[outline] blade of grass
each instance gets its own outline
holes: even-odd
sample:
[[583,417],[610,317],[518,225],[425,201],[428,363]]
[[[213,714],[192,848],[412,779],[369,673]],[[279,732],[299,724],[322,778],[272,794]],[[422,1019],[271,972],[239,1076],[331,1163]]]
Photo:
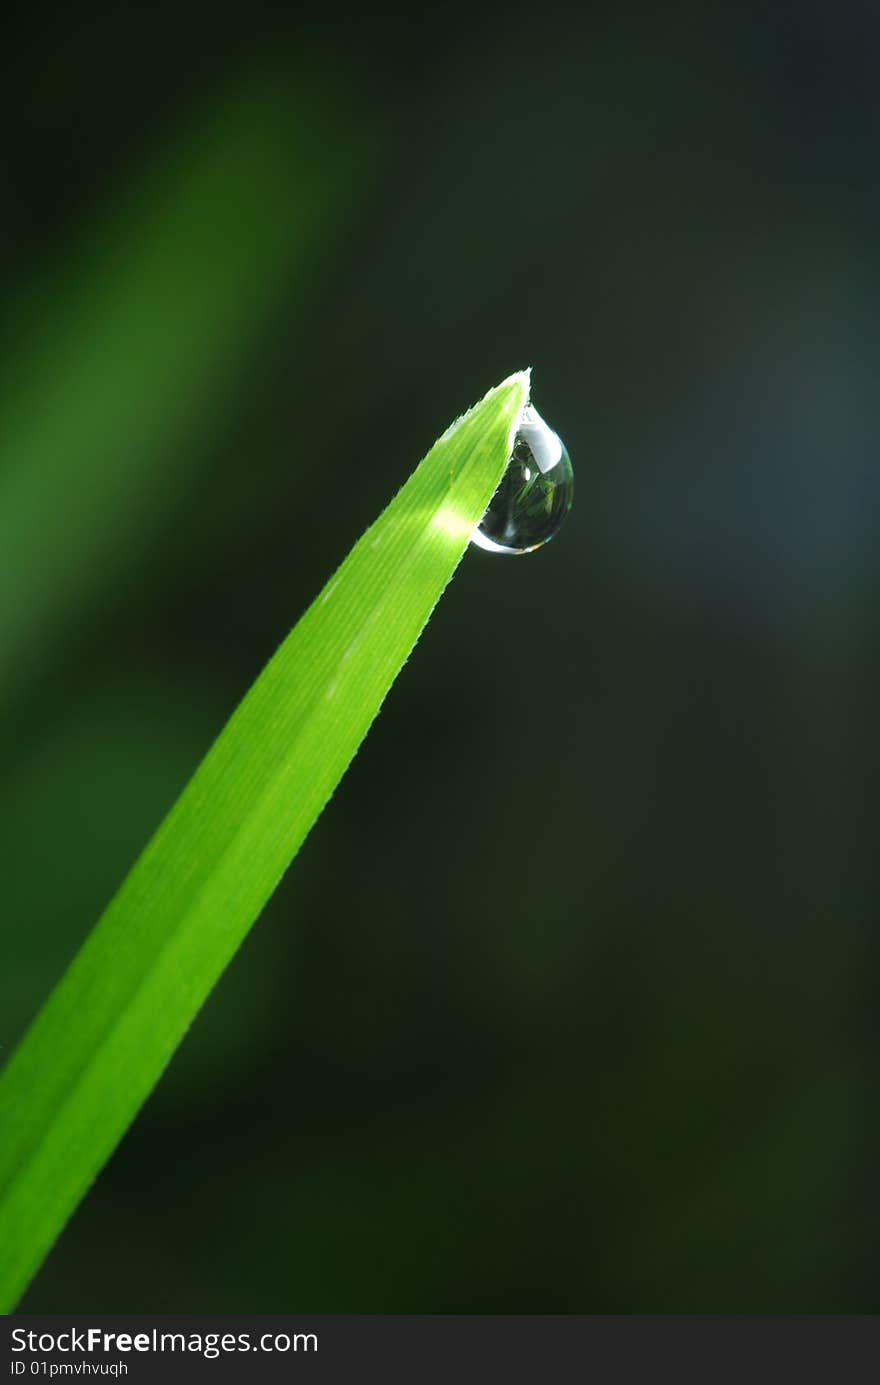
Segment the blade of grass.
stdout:
[[516,425],[528,393],[528,374],[518,374],[498,386],[442,436],[378,520],[368,529],[254,683],[76,957],[0,1077],[0,1311],[10,1311],[67,1220],[145,1100],[199,1008],[265,903],[352,759],[451,576],[504,471]]
[[84,240],[83,248],[28,296],[7,336],[12,340],[0,383],[0,544],[5,570],[0,592],[0,696],[5,707],[58,652],[85,611],[112,589],[186,491],[189,475],[222,431],[241,366],[282,301],[289,312],[305,289],[339,218],[365,183],[371,146],[365,133],[343,139],[333,124],[338,102],[325,87],[320,101],[306,85],[263,72],[250,76],[201,114],[193,129],[174,138],[133,181],[132,192]]

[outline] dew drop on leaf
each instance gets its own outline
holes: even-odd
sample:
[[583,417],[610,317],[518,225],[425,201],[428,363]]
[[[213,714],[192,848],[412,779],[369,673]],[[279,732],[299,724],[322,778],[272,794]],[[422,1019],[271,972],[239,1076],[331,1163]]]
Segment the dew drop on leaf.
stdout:
[[574,487],[573,471],[568,452],[558,435],[549,427],[530,404],[524,409],[506,471],[484,516],[471,535],[471,542],[492,553],[519,554],[534,551],[556,535],[571,506]]

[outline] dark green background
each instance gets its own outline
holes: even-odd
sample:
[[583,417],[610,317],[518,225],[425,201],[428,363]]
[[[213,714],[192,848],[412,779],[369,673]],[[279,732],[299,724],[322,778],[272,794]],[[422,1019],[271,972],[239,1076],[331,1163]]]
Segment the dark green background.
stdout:
[[347,778],[164,1078],[25,1298],[29,1311],[876,1311],[878,1191],[876,846],[878,222],[878,16],[867,6],[449,8],[396,15],[223,4],[201,13],[162,1],[148,8],[33,6],[7,46],[2,106],[11,157],[4,200],[0,406],[12,435],[0,458],[3,624],[0,1044],[7,1053],[239,697],[342,556],[450,420],[509,371],[532,364],[535,403],[567,441],[577,473],[576,506],[559,540],[530,559],[469,554]]

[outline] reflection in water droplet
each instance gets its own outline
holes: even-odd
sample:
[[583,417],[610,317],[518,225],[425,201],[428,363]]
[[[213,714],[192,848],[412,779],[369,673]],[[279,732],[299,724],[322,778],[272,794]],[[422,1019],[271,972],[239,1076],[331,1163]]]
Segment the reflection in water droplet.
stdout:
[[485,515],[470,537],[472,542],[492,553],[517,554],[531,552],[555,536],[571,506],[574,486],[572,465],[567,451],[558,435],[552,431],[533,407],[529,405],[524,410],[507,469]]

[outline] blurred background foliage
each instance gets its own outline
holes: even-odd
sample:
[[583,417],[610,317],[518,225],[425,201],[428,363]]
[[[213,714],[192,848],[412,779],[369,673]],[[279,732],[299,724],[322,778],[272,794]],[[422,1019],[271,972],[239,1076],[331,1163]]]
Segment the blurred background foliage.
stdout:
[[832,6],[439,8],[394,15],[223,2],[202,13],[161,1],[147,7],[31,5],[7,42],[0,402],[2,960],[0,1053],[9,1050],[247,685],[347,549],[451,418],[510,370],[533,364],[536,403],[570,445],[579,491],[564,537],[530,560],[469,556],[342,787],[162,1082],[24,1301],[29,1311],[876,1311],[878,1003],[873,725],[880,673],[870,593],[877,584],[877,15],[854,0]]

